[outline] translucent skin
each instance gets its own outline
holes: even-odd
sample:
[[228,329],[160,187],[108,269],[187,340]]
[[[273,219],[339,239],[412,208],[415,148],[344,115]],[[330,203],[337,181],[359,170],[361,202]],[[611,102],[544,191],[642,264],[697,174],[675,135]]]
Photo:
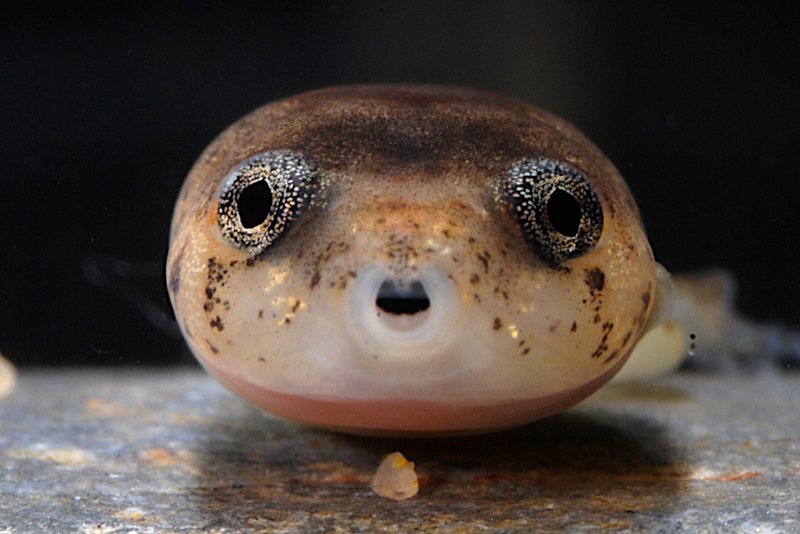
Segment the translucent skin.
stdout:
[[[635,203],[618,171],[594,145],[566,121],[518,100],[478,90],[421,86],[350,86],[314,91],[262,107],[229,127],[208,147],[189,174],[175,208],[167,269],[169,293],[182,331],[197,359],[229,388],[269,411],[314,425],[363,434],[431,435],[490,431],[547,416],[580,401],[609,380],[623,364],[645,329],[657,288],[656,267]],[[568,163],[588,178],[600,198],[604,219],[600,242],[585,254],[557,265],[543,261],[524,238],[508,201],[497,191],[510,166],[523,159],[544,157]],[[225,179],[243,160],[267,151],[288,151],[310,160],[323,178],[318,200],[263,252],[254,256],[225,240],[217,223],[217,205]],[[431,308],[413,315],[388,314],[376,305],[377,290],[383,280],[423,283]]]

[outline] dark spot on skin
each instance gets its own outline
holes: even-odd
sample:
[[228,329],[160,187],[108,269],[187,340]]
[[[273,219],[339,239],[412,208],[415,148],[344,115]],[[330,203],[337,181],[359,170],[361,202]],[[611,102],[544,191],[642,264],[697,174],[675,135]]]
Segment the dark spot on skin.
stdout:
[[504,299],[504,300],[508,300],[508,295],[506,291],[502,291],[501,293]]
[[445,237],[450,238],[450,234],[448,230],[443,228],[442,233]]
[[[174,264],[170,274],[169,283],[170,290],[174,296],[176,294],[179,292],[180,284],[180,269],[178,263]],[[180,257],[177,259],[180,260]]]
[[265,358],[261,357],[258,357],[257,360],[261,362],[266,362]]
[[475,238],[470,236],[468,239],[468,243],[470,244],[474,244],[476,241],[476,239]]
[[522,355],[526,355],[530,352],[530,348],[528,347],[527,347],[522,351]]
[[481,301],[480,297],[476,292],[474,295],[473,293],[473,298],[476,302],[480,303]]
[[559,325],[559,323],[555,323],[555,324],[550,325],[549,330],[550,333],[555,333]]
[[609,334],[613,328],[613,323],[607,322],[602,325],[602,329],[604,334],[601,340],[601,346],[608,348],[607,343]]
[[[592,359],[596,359],[602,356],[609,348],[607,343],[610,332],[614,329],[614,323],[607,321],[602,324],[601,328],[604,334],[599,344],[595,350],[591,355]],[[600,321],[599,315],[595,315],[595,319],[594,322],[597,323]]]
[[250,257],[245,262],[248,267],[252,267],[256,262],[257,261],[256,257]]
[[297,299],[293,305],[292,304],[291,311],[293,313],[295,313],[300,306],[301,304],[301,302],[298,298],[298,301]]
[[642,308],[640,312],[633,323],[637,326],[641,326],[645,323],[651,299],[651,287],[652,286],[648,285],[648,291],[641,294],[642,303]]
[[309,285],[310,289],[314,289],[319,283],[321,278],[320,272],[319,271],[315,271],[311,278],[310,283]]
[[218,348],[214,345],[207,339],[204,338],[204,340],[209,347],[212,352],[212,353],[217,354],[220,352]]
[[224,330],[224,326],[222,320],[218,314],[214,319],[209,322],[211,323],[209,323],[212,328],[216,328],[217,330],[222,331]]
[[288,317],[287,316],[284,320],[284,323],[288,325],[292,324],[291,323],[291,319]]
[[608,345],[604,343],[600,343],[593,353],[592,352],[591,356],[594,360],[598,358],[608,350]]
[[525,341],[526,340],[520,340],[518,344],[518,347],[522,347],[524,345]]
[[502,327],[502,323],[499,317],[495,317],[494,321],[493,322],[493,330],[497,331],[498,330]]
[[585,282],[589,287],[591,292],[598,292],[603,290],[605,285],[605,276],[604,272],[599,269],[595,267],[586,271]]
[[478,274],[476,273],[474,273],[470,278],[469,280],[472,285],[478,285],[480,278]]
[[619,350],[612,352],[603,362],[603,364],[607,364],[616,359],[619,354]]
[[476,253],[476,256],[482,264],[484,268],[484,272],[487,273],[489,272],[489,256],[488,252],[484,251],[484,254],[478,253]]
[[258,312],[258,317],[259,319],[263,319],[264,311],[265,310],[261,309]]
[[[218,262],[215,257],[210,257],[207,262],[207,284],[204,291],[207,300],[204,305],[204,309],[207,313],[213,310],[215,304],[220,303],[220,299],[215,296],[219,287],[224,287],[228,276],[228,269]],[[229,304],[222,304],[228,308]]]
[[631,338],[632,332],[630,329],[629,331],[627,331],[623,338],[622,343],[623,346],[627,344],[630,338]]
[[593,323],[597,324],[598,323],[601,321],[599,314],[595,314],[594,318],[593,319]]
[[238,264],[238,260],[232,260],[229,264],[230,267],[234,267]]
[[575,333],[577,329],[577,324],[574,320],[571,326],[570,331],[570,332]]

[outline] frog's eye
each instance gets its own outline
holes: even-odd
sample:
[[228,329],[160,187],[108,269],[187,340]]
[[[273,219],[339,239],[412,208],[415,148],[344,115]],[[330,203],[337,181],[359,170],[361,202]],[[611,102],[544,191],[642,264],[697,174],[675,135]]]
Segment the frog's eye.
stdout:
[[555,265],[577,257],[592,249],[600,238],[603,227],[603,212],[599,196],[587,178],[575,168],[563,162],[543,158],[518,162],[510,168],[505,178],[505,193],[512,206],[524,237],[544,260]]
[[217,207],[218,223],[221,233],[232,246],[253,254],[259,254],[286,232],[291,223],[312,203],[316,195],[318,178],[317,172],[299,155],[281,150],[255,155],[240,164],[225,178]]

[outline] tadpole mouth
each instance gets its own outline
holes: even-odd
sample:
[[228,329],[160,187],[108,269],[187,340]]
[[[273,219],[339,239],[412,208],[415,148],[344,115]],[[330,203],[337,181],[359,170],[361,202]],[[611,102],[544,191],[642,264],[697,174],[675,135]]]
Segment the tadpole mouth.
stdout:
[[420,281],[407,282],[402,280],[385,279],[382,283],[379,289],[376,300],[376,306],[380,309],[387,313],[398,315],[412,315],[427,310],[430,306],[430,301],[427,293],[423,285]]
[[390,362],[396,362],[411,381],[424,361],[431,362],[444,358],[462,328],[462,318],[460,296],[455,283],[445,271],[435,266],[425,266],[411,276],[394,273],[383,263],[377,261],[361,268],[352,284],[347,286],[345,304],[343,311],[350,337],[361,350],[356,352],[360,363],[364,357],[378,362],[381,369]]

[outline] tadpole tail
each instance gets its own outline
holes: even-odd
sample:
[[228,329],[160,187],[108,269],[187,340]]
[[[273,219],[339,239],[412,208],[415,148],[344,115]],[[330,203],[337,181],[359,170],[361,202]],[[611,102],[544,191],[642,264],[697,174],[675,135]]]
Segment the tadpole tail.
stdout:
[[753,372],[770,367],[787,372],[800,370],[800,325],[793,325],[776,322],[758,322],[744,316],[735,308],[737,285],[732,274],[722,269],[714,269],[686,275],[673,276],[676,292],[675,317],[690,335],[692,340],[692,350],[686,361],[686,367],[702,370],[719,371],[736,369]]
[[781,371],[800,371],[800,328],[777,322],[754,322],[744,318],[739,318],[730,333],[730,344],[741,365],[750,368],[757,368],[760,360],[765,360]]

